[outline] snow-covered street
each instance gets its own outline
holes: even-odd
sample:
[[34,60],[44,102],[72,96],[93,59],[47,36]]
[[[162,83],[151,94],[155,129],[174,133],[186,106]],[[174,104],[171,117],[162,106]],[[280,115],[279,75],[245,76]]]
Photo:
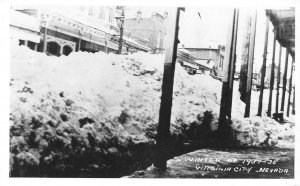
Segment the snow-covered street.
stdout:
[[162,171],[151,166],[144,171],[137,171],[126,177],[135,178],[294,178],[294,151],[290,149],[247,149],[231,150],[201,149],[181,156],[175,157],[167,162],[169,168],[165,171]]
[[[11,49],[11,75],[10,86],[11,92],[10,141],[11,153],[10,158],[11,174],[17,176],[59,176],[75,177],[80,175],[86,177],[109,177],[106,173],[123,164],[127,171],[115,173],[111,172],[111,176],[123,176],[150,165],[151,159],[138,161],[134,158],[147,159],[148,154],[140,152],[152,149],[155,143],[156,128],[160,101],[164,55],[141,53],[126,55],[107,54],[100,52],[95,54],[84,52],[71,53],[69,56],[55,57],[36,52],[12,42]],[[176,67],[172,109],[171,132],[172,138],[177,142],[183,143],[195,140],[211,140],[218,126],[218,119],[220,104],[221,82],[207,75],[189,75],[178,63]],[[267,117],[257,117],[243,118],[244,104],[239,100],[238,89],[234,89],[233,108],[233,134],[232,138],[236,147],[276,147],[293,148],[294,142],[294,123],[288,123],[283,125]],[[95,170],[92,175],[81,173],[87,170]],[[129,169],[127,162],[138,162]],[[79,170],[79,172],[72,174],[70,170]]]

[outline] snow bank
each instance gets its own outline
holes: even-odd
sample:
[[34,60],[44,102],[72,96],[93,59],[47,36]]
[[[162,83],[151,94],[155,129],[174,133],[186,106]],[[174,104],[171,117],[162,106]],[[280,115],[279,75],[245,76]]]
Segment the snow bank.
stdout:
[[236,136],[236,140],[242,145],[247,146],[272,146],[288,148],[294,148],[294,138],[295,140],[294,131],[294,124],[288,123],[281,125],[274,120],[268,117],[253,117],[251,118],[245,118],[241,120],[237,119],[233,120],[232,128],[234,129],[234,136]]
[[[11,45],[11,78],[10,82],[11,94],[10,134],[11,140],[11,162],[12,170],[22,167],[26,170],[38,165],[49,166],[56,170],[66,170],[65,164],[70,164],[78,167],[91,166],[105,169],[111,161],[111,156],[129,154],[127,147],[142,144],[153,144],[157,126],[161,92],[164,56],[144,53],[137,53],[129,55],[121,55],[107,54],[100,52],[92,54],[82,52],[72,53],[68,56],[55,57],[35,52],[26,47]],[[205,75],[188,75],[184,69],[176,65],[171,124],[171,133],[175,136],[191,137],[189,133],[196,128],[204,135],[211,133],[217,129],[220,103],[221,82]],[[292,129],[282,127],[271,119],[243,119],[237,116],[233,127],[241,144],[261,145],[269,135],[270,140],[266,142],[270,145],[279,144],[280,137],[284,141],[282,134],[289,136]],[[245,133],[249,133],[250,138],[241,136]],[[242,108],[233,108],[240,111]],[[106,157],[107,162],[103,162]]]

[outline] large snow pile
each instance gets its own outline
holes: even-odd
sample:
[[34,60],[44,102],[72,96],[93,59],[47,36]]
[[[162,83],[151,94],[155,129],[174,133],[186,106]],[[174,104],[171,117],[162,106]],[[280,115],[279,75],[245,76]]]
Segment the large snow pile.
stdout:
[[[26,47],[11,45],[11,78],[10,82],[11,94],[10,134],[11,156],[11,166],[12,170],[22,167],[25,171],[37,165],[47,165],[60,169],[64,169],[66,164],[92,165],[98,167],[107,167],[100,157],[128,153],[125,148],[143,143],[153,144],[157,126],[161,91],[164,55],[157,55],[142,53],[137,53],[129,55],[118,55],[101,53],[91,54],[82,52],[72,53],[68,56],[54,57],[32,51]],[[199,129],[204,136],[217,129],[218,123],[221,83],[206,75],[189,76],[184,69],[177,65],[175,75],[171,131],[172,135],[190,137],[192,129]],[[281,131],[274,131],[272,127],[280,125],[270,119],[271,125],[264,125],[247,127],[252,122],[238,118],[234,129],[244,134],[248,130],[258,136],[259,140],[251,143],[260,145],[269,134],[264,134],[256,128],[268,126],[265,130],[280,132],[274,137],[271,133],[271,139],[278,141],[275,137],[282,137]],[[246,138],[241,139],[237,131],[237,138],[243,143],[250,143]],[[244,123],[239,127],[238,123]]]
[[[10,117],[11,123],[11,167],[28,166],[40,164],[50,164],[56,161],[64,161],[72,156],[75,162],[76,157],[84,157],[84,155],[93,153],[104,154],[118,153],[120,149],[132,145],[142,143],[153,143],[156,131],[161,93],[162,75],[164,56],[139,53],[126,56],[120,56],[112,54],[99,53],[95,54],[83,53],[73,53],[68,56],[56,57],[35,52],[25,47],[13,45],[11,49],[12,53],[11,60],[11,113]],[[213,81],[210,77],[204,76],[194,77],[189,75],[179,66],[176,70],[176,77],[174,89],[174,105],[171,131],[173,135],[180,135],[183,131],[181,124],[186,123],[199,122],[203,117],[203,113],[207,110],[213,114],[217,113],[219,96],[215,93],[221,82]],[[212,86],[208,82],[216,85]]]
[[234,135],[236,139],[241,145],[248,146],[273,146],[287,148],[294,148],[294,138],[295,140],[294,131],[294,124],[288,123],[281,125],[273,119],[266,117],[250,117],[252,118],[237,119],[233,119],[232,127],[234,130]]

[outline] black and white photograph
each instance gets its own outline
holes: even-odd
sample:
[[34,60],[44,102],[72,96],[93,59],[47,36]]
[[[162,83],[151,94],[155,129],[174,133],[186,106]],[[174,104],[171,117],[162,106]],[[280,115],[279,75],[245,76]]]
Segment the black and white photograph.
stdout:
[[298,10],[293,2],[276,6],[269,4],[250,6],[200,6],[181,5],[167,6],[158,4],[149,6],[138,4],[101,4],[73,3],[67,4],[39,4],[13,3],[9,5],[9,25],[7,38],[9,78],[6,82],[9,93],[9,111],[4,124],[9,126],[5,133],[8,133],[9,168],[7,172],[9,179],[24,178],[141,178],[236,179],[261,179],[294,180],[296,176],[295,160],[296,128],[298,99],[296,91],[298,83],[296,70],[295,45],[295,18]]

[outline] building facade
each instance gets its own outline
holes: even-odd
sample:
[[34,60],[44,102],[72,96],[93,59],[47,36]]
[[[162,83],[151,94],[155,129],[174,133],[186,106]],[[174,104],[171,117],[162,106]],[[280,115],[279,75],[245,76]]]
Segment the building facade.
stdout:
[[[143,14],[143,10],[139,10],[137,9],[134,17],[126,18],[126,10],[125,13],[125,19],[124,28],[128,35],[132,38],[134,38],[138,40],[141,44],[145,45],[151,49],[151,52],[156,53],[162,53],[164,52],[166,31],[166,26],[167,12],[160,13],[158,12],[152,12],[150,16],[150,17]],[[146,38],[143,42],[140,38]]]
[[[74,6],[75,7],[45,8],[22,8],[16,7],[11,11],[23,14],[24,21],[29,16],[39,22],[39,31],[40,41],[35,43],[34,49],[40,52],[44,52],[50,55],[60,56],[61,55],[68,55],[72,52],[79,51],[95,52],[102,51],[107,53],[112,52],[116,53],[118,50],[120,34],[119,26],[115,17],[120,15],[120,11],[116,7]],[[151,49],[139,43],[136,40],[128,38],[125,36],[122,43],[122,52],[126,53],[129,51],[142,51],[147,52]],[[28,46],[27,40],[20,38],[20,44],[25,44]],[[17,19],[16,17],[11,20]]]
[[222,77],[223,75],[223,67],[225,51],[225,46],[219,44],[217,48],[207,47],[209,48],[184,48],[189,51],[191,55],[195,58],[195,62],[197,62],[202,66],[203,66],[207,69],[211,69],[213,72],[215,76]]

